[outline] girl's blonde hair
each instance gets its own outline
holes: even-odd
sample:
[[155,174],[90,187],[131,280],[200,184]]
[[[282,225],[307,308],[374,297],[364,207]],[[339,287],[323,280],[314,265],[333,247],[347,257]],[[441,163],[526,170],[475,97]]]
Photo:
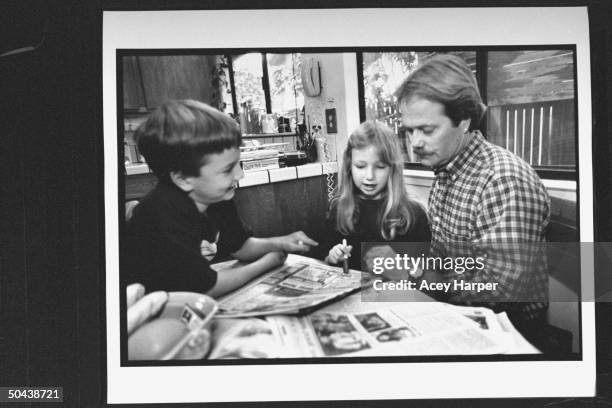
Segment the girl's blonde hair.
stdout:
[[397,234],[404,234],[411,228],[414,222],[419,204],[409,199],[404,185],[403,174],[403,159],[398,138],[389,127],[379,122],[371,121],[365,121],[349,137],[347,146],[344,152],[342,165],[339,174],[339,184],[331,204],[335,209],[337,230],[345,235],[349,235],[355,232],[355,226],[359,219],[359,206],[355,203],[361,199],[352,177],[352,149],[360,149],[370,146],[375,146],[378,152],[380,160],[390,167],[389,179],[386,187],[383,191],[383,204],[379,219],[380,233],[385,240],[393,240]]

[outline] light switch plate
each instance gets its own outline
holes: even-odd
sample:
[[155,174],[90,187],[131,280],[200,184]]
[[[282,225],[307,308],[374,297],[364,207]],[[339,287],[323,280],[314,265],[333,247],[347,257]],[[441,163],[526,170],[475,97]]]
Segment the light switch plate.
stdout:
[[338,132],[337,127],[337,122],[336,111],[335,107],[330,109],[326,109],[325,112],[326,130],[327,134],[331,134],[336,133]]

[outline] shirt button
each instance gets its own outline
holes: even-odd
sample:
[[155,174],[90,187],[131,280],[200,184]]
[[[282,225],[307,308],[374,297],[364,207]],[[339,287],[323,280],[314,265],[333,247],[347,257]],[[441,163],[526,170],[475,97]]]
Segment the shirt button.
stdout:
[[439,216],[435,216],[434,218],[433,216],[433,220],[435,223],[439,223],[441,219],[440,218]]

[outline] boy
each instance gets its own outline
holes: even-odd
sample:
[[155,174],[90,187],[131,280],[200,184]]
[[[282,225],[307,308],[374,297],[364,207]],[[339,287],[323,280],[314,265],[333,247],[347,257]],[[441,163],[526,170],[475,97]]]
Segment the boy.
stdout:
[[[241,134],[236,122],[221,112],[203,103],[191,100],[166,102],[156,109],[138,129],[135,136],[140,151],[159,180],[158,186],[140,201],[127,225],[122,254],[122,274],[126,283],[140,282],[150,291],[194,291],[217,297],[235,289],[267,270],[284,262],[285,252],[306,251],[318,244],[300,231],[282,237],[260,238],[252,237],[242,224],[232,199],[239,179],[244,176],[240,163]],[[219,274],[210,267],[209,259],[220,259],[228,255],[249,264]]]

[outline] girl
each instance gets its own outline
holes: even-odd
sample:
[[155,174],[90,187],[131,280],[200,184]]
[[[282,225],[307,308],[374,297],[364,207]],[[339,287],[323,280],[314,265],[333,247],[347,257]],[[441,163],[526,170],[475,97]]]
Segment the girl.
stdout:
[[403,160],[398,139],[391,129],[382,123],[368,121],[363,123],[350,135],[339,174],[339,183],[336,194],[331,203],[329,221],[334,231],[332,235],[337,244],[330,249],[325,261],[330,264],[337,264],[347,258],[352,269],[362,270],[362,260],[369,264],[368,259],[362,259],[360,243],[365,242],[422,242],[426,247],[431,237],[426,213],[418,203],[408,198],[403,179]]

